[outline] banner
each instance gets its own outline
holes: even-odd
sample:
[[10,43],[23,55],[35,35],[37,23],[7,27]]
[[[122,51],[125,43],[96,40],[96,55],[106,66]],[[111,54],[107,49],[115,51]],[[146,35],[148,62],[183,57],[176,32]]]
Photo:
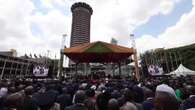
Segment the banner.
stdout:
[[33,75],[36,76],[47,76],[48,74],[49,68],[41,65],[36,65],[38,66],[34,66],[33,71]]
[[148,69],[148,73],[153,76],[158,75],[162,75],[164,72],[162,67],[157,65],[149,65]]

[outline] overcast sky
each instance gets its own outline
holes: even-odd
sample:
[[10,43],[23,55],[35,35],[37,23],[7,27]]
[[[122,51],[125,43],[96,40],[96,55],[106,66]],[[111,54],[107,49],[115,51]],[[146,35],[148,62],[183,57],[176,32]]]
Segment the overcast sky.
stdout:
[[[157,48],[170,48],[195,43],[195,0],[82,0],[90,5],[93,9],[93,13],[91,23],[91,42],[99,40],[101,41],[110,42],[111,38],[115,38],[118,42],[119,45],[130,47],[130,34],[133,33],[135,34],[136,44],[139,52],[144,52],[145,50]],[[62,38],[62,34],[67,34],[66,45],[69,45],[70,39],[71,25],[71,21],[72,15],[70,9],[71,5],[76,2],[81,0],[0,0],[0,50],[4,50],[15,49],[18,51],[18,55],[31,54],[37,54],[46,55],[48,49],[50,52],[50,57],[54,58],[55,54],[59,57],[59,50],[61,46]]]

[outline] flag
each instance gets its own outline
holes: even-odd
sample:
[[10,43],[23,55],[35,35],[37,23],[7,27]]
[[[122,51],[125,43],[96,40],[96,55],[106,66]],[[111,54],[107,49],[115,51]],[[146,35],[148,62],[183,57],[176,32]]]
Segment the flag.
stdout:
[[30,58],[32,58],[32,54],[30,53],[29,57],[30,55]]
[[34,57],[37,58],[36,54],[34,54]]
[[24,57],[27,58],[28,58],[27,54],[25,53]]
[[41,54],[39,54],[39,58],[42,58]]

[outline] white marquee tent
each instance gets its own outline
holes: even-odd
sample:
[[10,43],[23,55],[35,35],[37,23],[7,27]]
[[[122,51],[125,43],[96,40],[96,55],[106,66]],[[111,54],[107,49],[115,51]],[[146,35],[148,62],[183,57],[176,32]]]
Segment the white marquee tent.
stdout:
[[174,71],[170,72],[170,75],[181,76],[181,75],[185,76],[190,75],[195,75],[195,71],[191,70],[187,68],[181,64],[180,64],[178,68]]

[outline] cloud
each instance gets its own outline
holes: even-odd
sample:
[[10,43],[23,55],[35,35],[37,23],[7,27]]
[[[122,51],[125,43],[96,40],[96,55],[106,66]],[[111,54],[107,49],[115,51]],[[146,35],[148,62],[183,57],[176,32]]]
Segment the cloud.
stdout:
[[[59,54],[60,45],[61,45],[62,34],[68,34],[68,38],[66,40],[66,44],[69,44],[71,27],[71,15],[70,8],[72,4],[79,0],[40,0],[44,8],[50,8],[44,13],[40,12],[39,7],[34,4],[31,0],[23,0],[22,2],[19,0],[0,0],[0,11],[1,9],[0,18],[0,35],[1,39],[0,48],[2,50],[10,49],[11,48],[15,48],[19,51],[19,55],[23,55],[25,53],[38,53],[45,54],[49,50],[55,54],[57,53]],[[146,23],[151,17],[160,14],[170,14],[175,5],[181,0],[117,0],[83,0],[91,5],[94,11],[91,22],[91,41],[96,41],[98,40],[110,42],[111,38],[113,37],[120,41],[118,43],[126,46],[129,42],[129,35],[134,29],[142,24]],[[172,32],[177,29],[177,27],[183,26],[188,21],[182,20],[186,22],[176,25],[179,25],[169,29],[163,34],[157,38],[153,38],[151,35],[146,35],[138,39],[138,46],[140,48],[139,43],[146,43],[145,39],[151,39],[151,42],[157,42],[166,36],[171,35]],[[55,6],[65,7],[65,10],[61,10],[60,8]],[[145,47],[149,48],[155,47],[151,44],[151,45]],[[161,45],[163,46],[167,42],[163,42]],[[181,19],[189,19],[185,17]],[[181,30],[179,27],[181,32],[185,30]],[[154,44],[157,45],[158,43]]]
[[[71,17],[65,16],[59,11],[57,10],[53,10],[46,14],[38,13],[37,13],[31,17],[31,22],[36,25],[38,26],[40,32],[38,33],[39,35],[39,39],[43,42],[41,43],[45,44],[45,49],[49,50],[54,53],[59,55],[59,50],[61,47],[61,42],[63,33],[64,34],[68,34],[70,33],[71,21]],[[66,44],[68,43],[67,41]],[[68,36],[70,36],[69,34]]]
[[173,9],[174,5],[173,7],[174,3],[172,1],[168,0],[164,0],[160,5],[161,11],[161,13],[165,15],[170,13]]
[[28,20],[30,16],[30,14],[34,9],[35,8],[33,4],[28,0],[23,0],[22,4],[21,2],[20,4],[20,0],[16,0],[12,1],[13,0],[7,0],[5,1],[1,0],[0,3],[0,11],[1,9],[0,18],[0,25],[1,23],[0,30],[1,45],[0,49],[2,50],[6,50],[12,48],[19,48],[21,44],[22,46],[23,41],[30,38],[31,37],[31,33],[30,24]]
[[[35,53],[44,55],[47,51],[47,50],[51,50],[52,53],[53,51],[53,55],[59,53],[59,49],[61,45],[62,34],[67,33],[69,33],[71,24],[70,16],[66,16],[59,11],[60,10],[56,10],[52,9],[49,13],[44,14],[40,12],[35,11],[37,7],[34,5],[32,1],[28,0],[23,0],[21,4],[21,0],[7,0],[5,1],[0,1],[0,11],[1,9],[0,18],[0,35],[1,41],[0,46],[0,50],[8,50],[12,48],[16,49],[17,50],[19,55],[24,55],[24,53]],[[32,31],[32,24],[34,24],[40,31],[41,32],[36,32],[35,36]]]
[[129,40],[129,35],[134,29],[142,24],[146,23],[152,16],[160,14],[167,14],[171,12],[176,2],[175,0],[170,0],[166,2],[163,0],[140,0],[139,2],[136,0],[125,0],[121,1],[113,0],[108,0],[105,2],[97,1],[93,3],[89,1],[89,4],[93,7],[94,13],[92,16],[92,41],[100,40],[104,40],[108,42],[110,41],[111,37],[114,37],[118,39],[121,44],[126,45],[127,41],[128,38]]
[[137,47],[139,52],[142,53],[146,51],[147,50],[153,49],[156,48],[162,48],[163,46],[163,42],[161,41],[157,38],[150,35],[145,35],[140,38],[136,39],[136,47]]
[[195,43],[195,36],[194,38],[195,32],[194,30],[195,26],[195,20],[194,22],[195,16],[195,6],[194,4],[192,10],[188,13],[183,14],[183,15],[180,19],[176,24],[176,25],[170,27],[165,30],[165,32],[156,37],[154,36],[145,37],[148,35],[145,35],[137,39],[136,38],[137,43],[138,47],[137,45],[139,51],[142,52],[149,49],[152,49],[161,47],[170,48],[187,45],[194,43]]

